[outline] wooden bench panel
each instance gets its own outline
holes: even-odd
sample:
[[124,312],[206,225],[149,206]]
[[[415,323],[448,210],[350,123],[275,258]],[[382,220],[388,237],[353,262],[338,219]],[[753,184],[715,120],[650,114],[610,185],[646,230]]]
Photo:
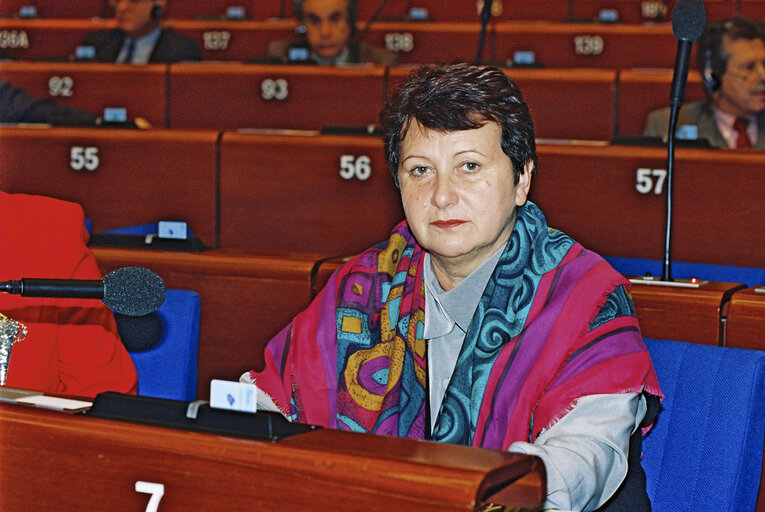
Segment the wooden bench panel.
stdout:
[[730,347],[765,350],[765,282],[762,286],[751,287],[737,292],[731,298],[727,322],[725,344]]
[[[620,71],[617,81],[618,101],[616,110],[617,120],[617,128],[619,135],[634,136],[642,136],[647,116],[652,110],[668,106],[673,74],[673,70],[626,69]],[[700,74],[693,68],[689,71],[684,103],[701,100],[707,97],[702,85]]]
[[[657,147],[544,144],[538,146],[539,171],[531,188],[531,197],[545,212],[549,225],[563,230],[585,246],[603,255],[663,260],[666,211],[666,190],[661,178],[662,170],[666,170],[666,149]],[[675,156],[674,197],[672,239],[673,260],[746,267],[761,259],[765,249],[765,238],[753,236],[751,230],[765,218],[765,204],[760,197],[765,176],[762,171],[765,156],[755,151],[707,150],[677,148]],[[737,208],[730,207],[731,198],[736,198]]]
[[597,67],[613,69],[643,67],[673,68],[677,44],[669,24],[645,25],[598,24],[590,23],[504,22],[495,25],[492,60],[499,62],[511,61],[515,51],[534,51],[537,64],[547,67]]
[[[220,178],[220,247],[288,251],[305,251],[338,254],[356,253],[388,237],[391,228],[404,218],[398,191],[394,185],[383,156],[381,141],[377,138],[357,136],[279,135],[264,135],[226,132],[221,141]],[[374,224],[367,224],[364,219],[373,219]],[[343,178],[341,172],[350,178]]]
[[80,203],[91,220],[94,232],[163,220],[185,220],[195,235],[208,246],[213,246],[216,238],[216,184],[217,132],[199,131],[192,132],[54,128],[0,128],[0,190],[47,195]]
[[114,64],[79,63],[5,62],[0,64],[0,78],[24,89],[31,95],[84,109],[98,115],[102,114],[105,107],[121,107],[126,108],[128,119],[142,117],[158,128],[164,127],[167,107],[166,96],[167,90],[166,65],[154,64],[142,66],[126,66]]
[[171,64],[169,79],[169,126],[173,128],[214,129],[258,128],[319,129],[327,125],[352,126],[365,126],[377,122],[382,101],[385,69],[380,67],[343,68],[282,65],[250,65],[231,63]]

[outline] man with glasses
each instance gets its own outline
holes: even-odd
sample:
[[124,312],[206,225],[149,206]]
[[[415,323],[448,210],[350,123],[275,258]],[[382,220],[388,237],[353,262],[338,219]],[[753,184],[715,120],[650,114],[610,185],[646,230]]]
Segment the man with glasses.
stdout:
[[201,51],[193,39],[159,26],[167,0],[110,0],[117,23],[117,28],[86,34],[82,45],[93,47],[95,51],[94,61],[138,64],[155,63],[170,63],[182,61],[194,61],[201,60]]
[[[712,22],[705,30],[698,42],[697,58],[703,84],[708,96],[707,100],[684,105],[680,110],[677,125],[679,131],[695,133],[697,139],[707,139],[713,147],[742,149],[746,148],[765,149],[765,34],[758,24],[740,17]],[[669,108],[663,108],[649,114],[643,135],[667,137],[669,113]]]
[[336,65],[360,63],[371,63],[377,65],[394,65],[397,61],[396,55],[383,49],[359,41],[355,22],[357,0],[293,0],[293,8],[295,15],[304,27],[303,39],[271,41],[268,48],[268,57],[286,62],[310,62],[326,65]]

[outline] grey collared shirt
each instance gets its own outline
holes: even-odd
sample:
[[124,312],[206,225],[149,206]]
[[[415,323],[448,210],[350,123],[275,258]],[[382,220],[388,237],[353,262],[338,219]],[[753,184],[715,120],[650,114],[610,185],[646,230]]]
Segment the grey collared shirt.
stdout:
[[137,64],[147,64],[161,34],[161,28],[157,28],[145,35],[133,40],[129,37],[126,37],[116,61],[118,63],[124,63],[127,57],[128,51],[131,41],[135,44],[131,61],[128,63]]

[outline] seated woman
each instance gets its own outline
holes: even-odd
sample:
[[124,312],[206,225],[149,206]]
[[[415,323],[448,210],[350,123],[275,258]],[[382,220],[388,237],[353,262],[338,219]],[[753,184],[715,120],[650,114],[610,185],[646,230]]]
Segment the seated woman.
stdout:
[[[27,326],[28,331],[25,339],[13,344],[7,371],[6,386],[53,393],[92,397],[103,391],[137,392],[136,370],[119,337],[113,313],[98,300],[35,298],[1,293],[0,298],[0,313]],[[85,227],[83,210],[79,205],[47,197],[22,194],[9,194],[0,190],[0,282],[27,278],[82,279],[102,279],[95,258],[86,245],[88,235]]]
[[[389,240],[348,261],[331,278],[319,296],[266,346],[266,369],[241,376],[261,389],[259,401],[295,421],[348,430],[448,442],[538,455],[547,467],[547,508],[590,511],[624,497],[631,511],[649,507],[639,461],[640,426],[646,415],[648,396],[661,396],[657,379],[640,333],[626,280],[599,257],[561,232],[548,228],[541,210],[527,199],[536,166],[534,129],[528,108],[514,82],[496,68],[454,64],[415,69],[384,107],[381,117],[386,157],[401,194],[406,220],[394,228]],[[630,458],[631,436],[638,446]]]

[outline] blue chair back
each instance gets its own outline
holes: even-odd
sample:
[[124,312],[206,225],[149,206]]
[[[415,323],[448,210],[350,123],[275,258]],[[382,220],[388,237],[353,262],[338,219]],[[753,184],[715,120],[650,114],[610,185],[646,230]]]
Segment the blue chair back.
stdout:
[[754,510],[760,485],[765,429],[765,352],[703,345],[672,341],[647,339],[646,344],[651,355],[665,398],[654,429],[644,438],[642,463],[647,477],[647,489],[654,512],[694,512],[704,510],[739,512]]
[[[765,284],[765,267],[746,267],[719,265],[677,261],[672,261],[672,278],[696,278],[714,281],[742,283],[749,287]],[[658,260],[622,257],[604,257],[618,272],[627,275],[634,275],[641,276],[647,273],[657,277],[662,276],[662,262]]]
[[143,396],[189,401],[195,400],[197,381],[197,365],[200,313],[200,298],[198,293],[189,290],[167,289],[164,302],[156,312],[162,322],[162,335],[157,343],[144,350],[128,350],[136,367],[138,378],[138,395]]

